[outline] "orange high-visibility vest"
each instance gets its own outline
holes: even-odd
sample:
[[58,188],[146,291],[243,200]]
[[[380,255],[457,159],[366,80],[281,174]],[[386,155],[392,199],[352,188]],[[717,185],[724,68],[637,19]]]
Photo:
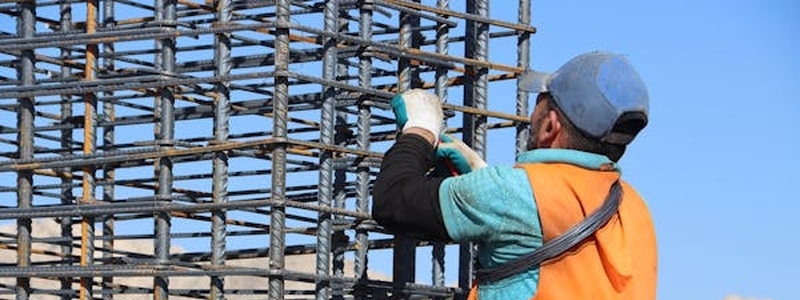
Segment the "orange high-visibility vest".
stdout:
[[[541,264],[537,293],[529,296],[521,295],[519,299],[547,300],[558,299],[580,299],[651,300],[656,299],[657,253],[654,228],[648,208],[637,192],[621,179],[623,194],[618,213],[612,217],[604,227],[570,251]],[[517,166],[526,170],[538,209],[545,243],[562,234],[601,206],[612,184],[620,176],[617,172],[592,170],[565,163],[530,163]],[[477,299],[477,290],[475,286],[470,292],[469,299]]]

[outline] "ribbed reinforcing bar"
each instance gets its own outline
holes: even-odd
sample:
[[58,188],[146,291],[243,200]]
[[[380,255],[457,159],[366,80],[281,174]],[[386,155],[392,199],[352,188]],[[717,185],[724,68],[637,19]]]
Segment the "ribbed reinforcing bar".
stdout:
[[529,0],[490,8],[488,0],[456,2],[444,0],[275,1],[193,0],[55,0],[0,3],[0,298],[33,299],[382,299],[393,297],[412,299],[462,299],[473,277],[474,246],[433,243],[387,234],[370,217],[371,185],[380,166],[382,153],[392,145],[396,131],[388,101],[396,92],[425,87],[444,99],[449,131],[464,140],[482,154],[505,155],[509,163],[527,140],[528,95],[517,90],[517,77],[527,67],[532,34]]

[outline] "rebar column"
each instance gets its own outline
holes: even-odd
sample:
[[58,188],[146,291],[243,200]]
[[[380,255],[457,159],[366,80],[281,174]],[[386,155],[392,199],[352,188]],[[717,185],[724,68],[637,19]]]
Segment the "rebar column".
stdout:
[[[434,242],[432,249],[432,284],[436,286],[444,286],[445,282],[445,266],[444,262],[445,256],[445,244],[440,242]],[[447,84],[448,78],[448,68],[441,66],[437,66],[435,76],[435,92],[442,102],[448,102],[448,88]],[[436,28],[436,53],[442,55],[447,55],[449,51],[448,43],[449,35],[449,25],[439,22]],[[437,8],[445,10],[450,10],[449,0],[437,0]],[[445,18],[445,14],[439,16]]]
[[[518,34],[517,51],[518,58],[517,66],[523,69],[529,69],[530,51],[530,33],[526,32],[522,32]],[[526,123],[519,122],[516,126],[516,155],[527,150],[529,137],[529,127]],[[528,111],[529,93],[520,88],[521,81],[521,77],[517,79],[517,98],[516,111],[517,115],[528,116]],[[531,5],[530,0],[519,0],[518,21],[520,24],[529,25],[531,21]]]
[[[116,112],[114,103],[105,99],[113,97],[114,93],[111,91],[104,93],[103,110],[103,120],[107,125],[103,126],[103,152],[110,152],[114,150],[115,136],[115,130],[114,125]],[[103,260],[105,264],[110,263],[114,255],[115,218],[114,214],[103,215],[102,223],[103,245]],[[103,201],[110,204],[115,198],[115,185],[111,184],[116,180],[114,164],[104,164],[103,167]],[[105,73],[113,72],[115,67],[114,60],[114,43],[103,43],[103,69]],[[114,9],[114,0],[107,0],[103,2],[103,27],[107,30],[115,28]],[[101,292],[104,300],[110,300],[114,298],[113,285],[114,277],[107,276],[102,278],[102,288]]]
[[[289,53],[290,0],[276,0],[275,58],[275,82],[273,102],[273,138],[286,141],[288,132],[289,81],[286,72],[288,73]],[[285,242],[285,220],[286,216],[285,207],[282,203],[286,201],[286,161],[287,155],[286,144],[280,144],[273,147],[272,158],[272,187],[271,192],[272,198],[279,204],[273,205],[270,214],[270,244],[269,248],[270,270],[283,272],[285,262],[284,258]],[[276,300],[284,298],[284,280],[282,276],[270,276],[269,281],[269,299]]]
[[[484,67],[467,66],[467,74],[470,78],[465,85],[464,98],[464,105],[484,110],[487,108],[488,76],[489,69]],[[467,20],[465,47],[465,57],[474,59],[480,61],[488,61],[489,24],[482,22],[471,20]],[[485,143],[487,128],[487,121],[485,116],[473,115],[465,115],[464,120],[464,141],[476,151],[481,157],[485,157]],[[467,0],[467,12],[484,18],[488,18],[489,5],[487,0]]]
[[[442,286],[446,283],[444,274],[445,270],[444,258],[445,256],[445,244],[440,242],[434,242],[432,249],[432,272],[431,276],[432,284],[436,286]],[[448,78],[448,69],[440,66],[436,68],[435,79],[435,92],[442,102],[447,102],[448,98],[447,82]],[[442,55],[447,55],[449,51],[448,45],[449,29],[449,25],[441,23],[437,23],[436,34],[436,53]],[[442,9],[449,10],[449,0],[437,0],[437,8]],[[447,17],[443,15],[439,17]]]
[[[96,121],[97,95],[93,92],[86,92],[84,96],[84,131],[83,152],[86,156],[93,154],[96,150]],[[94,217],[84,216],[81,223],[81,267],[90,267],[94,262],[94,242],[95,238],[94,225]],[[81,204],[92,204],[95,200],[94,192],[96,187],[95,176],[95,166],[86,163],[83,168],[82,197]],[[96,77],[96,61],[98,53],[98,44],[87,44],[84,71],[85,81],[93,81]],[[96,33],[97,22],[98,4],[97,0],[86,0],[86,34],[92,34]],[[93,299],[93,277],[81,277],[80,296],[81,300]]]
[[[33,97],[18,98],[19,107],[17,114],[17,127],[19,131],[17,138],[18,148],[18,158],[24,160],[34,158],[34,135],[33,131],[35,110]],[[31,263],[31,218],[17,218],[17,267],[29,267]],[[32,207],[33,197],[33,172],[29,170],[17,171],[17,208],[24,209]],[[20,37],[27,38],[33,37],[35,32],[35,1],[27,1],[19,3],[20,10],[17,20],[17,30]],[[21,86],[31,86],[35,84],[34,72],[35,58],[35,49],[24,49],[20,54],[17,75]],[[31,289],[29,277],[18,277],[15,291],[17,300],[26,300],[30,298]]]
[[[328,212],[318,212],[318,220],[316,273],[318,277],[316,281],[316,300],[330,300],[330,282],[322,279],[330,276],[330,271],[332,239],[332,215]],[[320,128],[320,142],[327,145],[333,145],[335,141],[335,111],[336,91],[335,87],[328,85],[323,85],[322,92],[322,100]],[[320,163],[318,204],[323,207],[331,207],[333,198],[333,151],[323,150],[320,153]],[[323,39],[323,46],[322,77],[326,80],[336,81],[337,59],[336,39],[327,34]],[[338,24],[339,20],[338,1],[325,1],[323,30],[331,35],[338,33],[339,28]]]
[[[229,136],[230,96],[230,82],[221,81],[215,85],[214,120],[214,143],[225,143]],[[212,233],[211,244],[211,264],[213,268],[219,268],[225,265],[226,237],[227,232],[226,228],[227,214],[225,210],[214,210],[211,214],[212,219],[211,229]],[[219,151],[214,153],[213,160],[213,172],[212,195],[213,203],[228,203],[228,151]],[[228,76],[231,71],[231,34],[227,32],[222,32],[215,35],[214,48],[215,76]],[[215,0],[216,26],[225,26],[230,22],[232,14],[231,0]],[[210,282],[210,300],[224,300],[224,276],[212,276]]]
[[[398,234],[394,236],[393,263],[393,280],[394,286],[393,297],[398,297],[398,299],[404,299],[408,296],[405,288],[409,283],[413,283],[415,275],[416,247],[416,240],[410,237]],[[413,48],[413,32],[415,20],[415,16],[406,12],[399,13],[399,36],[398,47],[402,50]],[[397,89],[399,93],[412,89],[413,69],[408,58],[398,58],[398,74]]]
[[[361,226],[357,226],[356,231],[356,252],[354,258],[354,273],[359,282],[363,284],[368,279],[367,270],[368,231]],[[357,149],[366,151],[370,149],[370,137],[371,129],[370,124],[372,116],[370,106],[363,102],[371,100],[362,96],[359,103],[358,109],[357,132]],[[364,160],[360,164],[357,168],[356,197],[356,211],[369,213],[369,195],[370,169]],[[369,0],[362,0],[360,7],[359,37],[364,40],[372,40],[372,23],[374,4]],[[368,47],[361,46],[359,56],[359,85],[364,88],[370,88],[372,85],[372,59],[365,52]],[[355,294],[356,300],[367,298],[362,294]]]
[[[160,125],[158,146],[164,151],[168,151],[174,147],[174,103],[175,97],[173,87],[165,87],[160,89],[160,110],[157,115]],[[160,264],[169,262],[171,217],[169,211],[155,212],[154,226],[155,230],[154,253],[156,261]],[[158,175],[157,202],[171,202],[173,185],[173,162],[171,157],[167,156],[159,159],[157,170]],[[156,40],[156,48],[160,50],[156,55],[160,55],[160,65],[156,65],[158,71],[164,74],[173,75],[175,66],[175,38],[170,38]],[[166,27],[175,29],[176,19],[176,0],[155,0],[155,21]],[[154,276],[154,291],[153,296],[154,300],[167,300],[169,296],[169,278],[165,276]]]
[[[60,249],[62,257],[62,266],[72,266],[73,262],[72,255],[73,248],[72,243],[73,234],[72,229],[73,222],[71,217],[61,217],[59,221],[60,225],[61,237],[65,238],[66,242],[61,243]],[[71,186],[73,174],[71,168],[63,168],[61,171],[61,205],[72,205],[74,200],[73,190]],[[72,28],[72,6],[70,2],[62,2],[60,5],[60,31],[63,33],[69,32]],[[70,126],[65,126],[60,130],[61,138],[60,144],[61,148],[60,153],[65,156],[72,155],[73,139],[72,137],[73,131]],[[67,123],[72,117],[72,95],[68,94],[61,95],[60,112],[60,121],[62,125]],[[60,68],[61,71],[59,79],[66,81],[72,78],[72,68],[66,64],[62,64]],[[60,286],[62,290],[72,290],[72,278],[68,277],[60,277]],[[69,47],[63,47],[60,51],[60,57],[62,61],[70,60],[71,54]],[[69,300],[73,298],[69,295],[61,295],[61,300]]]
[[[348,243],[348,238],[343,229],[337,229],[332,232],[332,268],[334,278],[340,279],[344,277],[345,254]],[[333,207],[341,209],[345,209],[346,205],[347,191],[347,166],[341,162],[334,170],[333,193]],[[348,113],[342,109],[335,109],[335,126],[334,143],[338,146],[346,148],[351,134],[348,122]],[[338,5],[336,8],[337,24],[337,33],[344,35],[349,34],[349,23],[346,11],[339,11]],[[336,81],[347,83],[349,77],[348,64],[342,63],[337,63],[337,70],[334,77]],[[342,300],[344,296],[344,289],[342,283],[336,284],[331,282],[331,300]],[[333,214],[333,224],[339,228],[347,222],[341,214]],[[337,155],[336,159],[343,160],[347,157],[343,155]],[[338,51],[336,51],[336,61],[338,62]],[[336,42],[334,39],[334,50]]]
[[[464,86],[464,105],[480,109],[486,109],[487,105],[488,77],[488,68],[467,66],[467,81]],[[466,20],[465,38],[465,57],[481,61],[488,61],[489,24],[470,19]],[[485,142],[487,126],[487,121],[485,116],[465,115],[463,127],[464,131],[463,141],[482,157],[485,155]],[[475,247],[472,243],[461,243],[459,259],[459,286],[466,291],[470,288],[474,271]],[[466,6],[467,13],[476,15],[488,19],[489,5],[487,0],[468,0]],[[465,297],[467,296],[461,294],[458,298]]]

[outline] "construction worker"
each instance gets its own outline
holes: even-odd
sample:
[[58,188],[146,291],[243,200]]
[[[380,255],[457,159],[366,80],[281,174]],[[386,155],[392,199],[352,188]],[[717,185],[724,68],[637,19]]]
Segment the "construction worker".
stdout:
[[[590,52],[573,58],[551,74],[529,72],[522,77],[522,88],[537,94],[535,107],[531,115],[529,150],[520,154],[514,166],[489,166],[474,152],[458,139],[442,134],[444,125],[440,100],[434,95],[421,90],[412,90],[398,95],[391,100],[401,134],[385,155],[373,191],[373,217],[388,230],[430,240],[475,242],[478,246],[476,283],[469,295],[470,299],[621,299],[640,300],[655,299],[657,263],[655,234],[649,210],[636,190],[620,178],[619,161],[628,145],[647,123],[649,100],[645,84],[624,56],[604,52]],[[581,237],[574,225],[589,223],[596,227]],[[542,262],[528,259],[546,248],[551,252]],[[457,176],[446,176],[448,168],[456,171]],[[565,242],[568,248],[554,251]]]

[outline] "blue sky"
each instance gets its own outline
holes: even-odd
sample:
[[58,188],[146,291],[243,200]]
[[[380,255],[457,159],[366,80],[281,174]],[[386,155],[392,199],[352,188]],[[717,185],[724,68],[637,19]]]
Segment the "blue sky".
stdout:
[[659,246],[659,299],[721,299],[730,294],[778,300],[800,298],[800,291],[796,286],[800,264],[798,235],[794,229],[800,227],[798,196],[793,187],[800,177],[794,174],[800,167],[800,107],[796,89],[800,81],[800,60],[796,55],[800,49],[800,4],[791,1],[533,1],[533,24],[539,31],[533,38],[531,62],[534,69],[553,70],[574,55],[597,49],[627,54],[649,86],[651,105],[650,123],[638,140],[633,143],[621,163],[626,178],[635,185],[647,200],[655,220]]

